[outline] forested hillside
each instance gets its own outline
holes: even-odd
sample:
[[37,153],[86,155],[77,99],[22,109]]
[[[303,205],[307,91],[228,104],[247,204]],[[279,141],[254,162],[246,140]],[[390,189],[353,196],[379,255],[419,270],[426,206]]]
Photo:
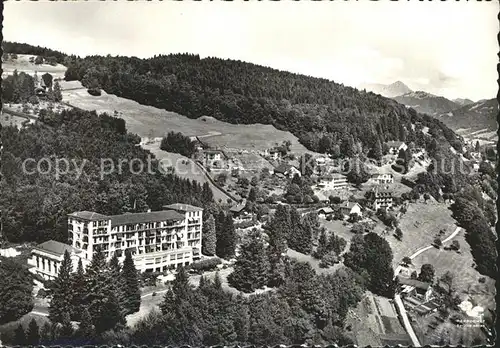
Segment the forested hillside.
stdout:
[[459,141],[445,125],[425,115],[420,115],[393,101],[375,94],[363,92],[328,80],[290,73],[239,61],[211,58],[201,59],[198,55],[176,54],[143,59],[124,57],[94,56],[83,59],[75,58],[67,60],[66,80],[80,80],[88,88],[101,87],[107,92],[145,104],[180,113],[193,119],[206,114],[227,122],[243,124],[256,123],[271,124],[280,129],[292,132],[310,150],[327,153],[350,155],[369,151],[378,141],[401,140],[415,141],[420,135],[412,129],[412,124],[422,123],[432,129],[439,139],[445,139],[459,149]]
[[[127,132],[124,120],[109,116],[75,109],[60,113],[42,112],[39,122],[20,129],[13,127],[2,127],[1,136],[4,147],[1,160],[3,177],[0,183],[0,209],[2,213],[4,233],[8,240],[15,242],[30,241],[44,241],[50,239],[67,240],[67,214],[79,210],[91,210],[106,214],[118,214],[129,211],[161,210],[162,205],[178,202],[204,206],[212,201],[212,193],[209,187],[201,187],[199,183],[182,180],[171,174],[161,174],[156,161],[151,160],[151,174],[147,166],[149,153],[138,146],[139,138]],[[58,161],[60,170],[58,177],[55,169]],[[63,158],[69,162],[69,167],[64,163]],[[144,165],[142,172],[139,163]],[[119,160],[125,161],[120,165]]]

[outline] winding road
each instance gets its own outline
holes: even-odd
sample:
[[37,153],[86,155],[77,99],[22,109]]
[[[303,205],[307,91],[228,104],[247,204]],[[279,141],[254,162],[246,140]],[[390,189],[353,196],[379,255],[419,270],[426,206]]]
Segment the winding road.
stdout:
[[[402,318],[405,328],[412,341],[414,347],[422,347],[414,331],[409,319],[405,308],[401,298],[399,294],[395,294],[394,300],[397,306],[398,306],[399,312]],[[431,245],[419,249],[409,257],[412,260],[419,255],[428,250],[435,247]],[[444,244],[448,242],[456,236],[460,231],[462,227],[457,227],[454,232],[441,242]],[[394,277],[395,279],[401,270],[403,268],[400,264],[394,271]]]

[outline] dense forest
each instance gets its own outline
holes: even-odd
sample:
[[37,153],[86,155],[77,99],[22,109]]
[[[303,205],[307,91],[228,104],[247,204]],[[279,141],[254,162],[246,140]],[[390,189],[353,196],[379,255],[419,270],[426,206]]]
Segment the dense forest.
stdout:
[[[4,147],[1,158],[3,177],[0,183],[0,202],[5,236],[12,242],[33,241],[41,242],[50,239],[55,239],[63,242],[67,240],[66,214],[81,210],[89,210],[107,214],[152,210],[160,210],[162,205],[178,202],[204,206],[212,202],[212,193],[209,187],[182,179],[158,167],[158,163],[150,153],[137,145],[140,137],[126,132],[125,121],[103,114],[75,109],[58,113],[42,110],[39,121],[20,130],[12,126],[2,127],[1,136]],[[151,171],[148,170],[148,158],[151,158]],[[141,171],[140,162],[145,167]],[[60,170],[56,172],[57,164]]]
[[140,59],[133,57],[90,56],[83,59],[74,57],[66,59],[67,69],[65,80],[79,80],[88,88],[102,88],[107,92],[145,104],[177,112],[191,118],[208,115],[227,122],[242,124],[258,123],[271,124],[280,129],[290,131],[310,150],[327,153],[334,153],[336,146],[345,147],[352,139],[358,145],[354,154],[371,150],[377,143],[392,140],[415,141],[419,130],[413,129],[412,125],[428,126],[434,134],[458,149],[462,147],[460,139],[442,123],[427,115],[420,115],[415,111],[382,96],[348,87],[328,80],[290,73],[239,61],[210,58],[201,59],[198,55],[186,54],[158,55],[149,59]]
[[46,58],[50,60],[53,58],[58,63],[63,64],[67,56],[65,53],[47,48],[38,46],[34,46],[29,44],[13,42],[4,41],[2,43],[3,52],[11,54],[27,54],[40,56]]

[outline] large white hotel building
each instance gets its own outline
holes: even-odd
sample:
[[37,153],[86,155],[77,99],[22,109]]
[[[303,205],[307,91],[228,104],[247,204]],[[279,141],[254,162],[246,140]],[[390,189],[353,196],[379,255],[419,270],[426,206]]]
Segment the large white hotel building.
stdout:
[[75,263],[80,259],[85,266],[89,264],[98,247],[109,260],[115,252],[122,262],[126,251],[130,251],[137,269],[142,272],[160,272],[175,268],[181,265],[185,266],[200,258],[201,252],[203,209],[189,205],[176,203],[171,205],[164,206],[162,211],[139,213],[130,213],[108,216],[94,212],[84,211],[75,212],[68,215],[68,229],[69,243],[68,248],[54,247],[58,242],[50,241],[42,244],[32,250],[32,258],[27,262],[32,266],[32,272],[37,273],[48,279],[53,279],[56,275],[65,250],[69,250]]

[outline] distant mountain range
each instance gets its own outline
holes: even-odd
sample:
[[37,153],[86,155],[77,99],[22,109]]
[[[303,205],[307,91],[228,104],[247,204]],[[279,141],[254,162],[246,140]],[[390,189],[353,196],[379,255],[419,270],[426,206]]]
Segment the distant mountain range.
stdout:
[[419,112],[428,114],[432,116],[440,115],[446,112],[460,108],[462,105],[454,102],[444,97],[435,95],[422,91],[416,91],[393,97],[393,99],[401,103],[414,109]]
[[499,108],[498,103],[496,99],[485,99],[475,102],[466,98],[461,98],[450,100],[444,97],[435,95],[422,91],[413,91],[401,81],[396,82],[388,85],[380,84],[369,84],[361,85],[359,88],[393,99],[400,103],[412,108],[421,113],[425,113],[434,117],[440,120],[453,130],[463,128],[496,130],[497,126],[497,116]]
[[406,85],[402,81],[397,81],[389,85],[379,84],[365,84],[359,87],[361,90],[364,89],[383,96],[389,98],[393,98],[407,93],[411,93],[413,91]]

